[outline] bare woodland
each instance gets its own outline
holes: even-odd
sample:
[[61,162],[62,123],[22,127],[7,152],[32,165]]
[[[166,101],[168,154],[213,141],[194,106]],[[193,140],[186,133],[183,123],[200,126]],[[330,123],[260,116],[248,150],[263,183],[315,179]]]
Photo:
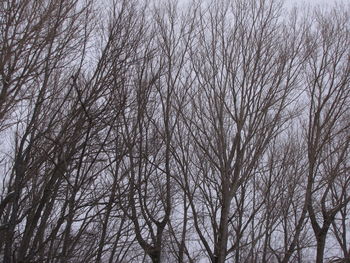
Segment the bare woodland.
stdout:
[[350,262],[350,5],[334,5],[304,9],[287,8],[277,0],[162,1],[113,0],[105,1],[83,0],[1,0],[0,5],[0,257],[4,263],[44,262],[48,263],[83,262],[109,263],[146,262],[159,263],[290,262]]

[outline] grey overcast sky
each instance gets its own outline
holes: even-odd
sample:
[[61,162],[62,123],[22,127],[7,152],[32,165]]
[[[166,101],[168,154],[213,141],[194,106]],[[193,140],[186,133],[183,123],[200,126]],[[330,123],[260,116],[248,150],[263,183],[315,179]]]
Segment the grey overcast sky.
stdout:
[[350,0],[316,0],[285,0],[287,3],[301,5],[306,5],[310,4],[315,5],[327,5],[337,3],[350,3]]
[[350,5],[350,0],[284,0],[285,7],[287,8],[296,6],[302,10],[302,9],[307,7],[309,6],[313,7],[314,6],[327,7],[332,6],[336,4],[341,5]]

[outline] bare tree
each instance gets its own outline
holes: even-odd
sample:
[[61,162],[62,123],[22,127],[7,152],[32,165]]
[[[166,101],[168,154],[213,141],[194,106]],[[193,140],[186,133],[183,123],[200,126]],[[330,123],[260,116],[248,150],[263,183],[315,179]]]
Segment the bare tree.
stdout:
[[[350,80],[349,23],[347,9],[338,7],[330,10],[312,9],[303,13],[295,9],[284,18],[283,4],[277,0],[222,0],[186,3],[176,2],[108,1],[104,7],[99,2],[87,0],[5,0],[0,3],[0,135],[3,139],[0,150],[0,166],[4,172],[0,175],[0,257],[5,262],[197,262],[205,260],[215,263],[231,262],[303,262],[311,258],[310,251],[316,251],[316,263],[327,259],[349,262],[348,216],[350,200],[349,157],[349,84]],[[341,256],[326,253],[328,240],[342,252]]]
[[[233,4],[223,1],[219,1],[201,11],[199,31],[196,40],[197,45],[191,49],[191,60],[194,77],[194,83],[191,92],[190,108],[185,109],[184,115],[193,143],[194,154],[193,160],[193,181],[188,183],[187,193],[194,218],[194,223],[200,240],[212,262],[224,262],[228,254],[240,248],[239,243],[228,249],[227,242],[231,234],[230,223],[235,214],[232,204],[233,199],[238,198],[239,192],[244,190],[244,186],[252,177],[271,140],[279,134],[290,117],[289,108],[294,97],[298,71],[301,67],[296,58],[296,46],[288,46],[283,35],[278,29],[280,25],[278,19],[280,8],[279,3],[275,1],[258,2],[254,1],[237,1]],[[235,260],[241,260],[238,253]],[[237,203],[239,211],[239,204],[243,204],[242,200]],[[258,206],[252,208],[254,213]]]
[[[349,26],[347,14],[338,9],[325,13],[320,10],[315,11],[315,29],[311,29],[308,48],[313,50],[306,64],[305,75],[309,105],[308,119],[305,134],[308,146],[308,186],[306,194],[308,198],[308,211],[312,227],[314,231],[317,244],[317,255],[316,262],[323,262],[325,245],[327,234],[336,216],[348,203],[350,199],[347,193],[348,182],[341,179],[348,176],[346,168],[349,150],[349,121],[348,117],[349,105],[349,79],[350,75],[349,52]],[[332,202],[332,195],[338,196],[337,202]]]

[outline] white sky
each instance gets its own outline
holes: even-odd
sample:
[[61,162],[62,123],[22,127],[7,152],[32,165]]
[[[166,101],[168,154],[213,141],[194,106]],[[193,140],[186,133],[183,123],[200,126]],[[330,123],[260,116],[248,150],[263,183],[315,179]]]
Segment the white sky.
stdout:
[[350,3],[350,0],[285,0],[286,3],[291,5],[296,4],[300,6],[311,4],[312,5],[331,5],[337,3]]

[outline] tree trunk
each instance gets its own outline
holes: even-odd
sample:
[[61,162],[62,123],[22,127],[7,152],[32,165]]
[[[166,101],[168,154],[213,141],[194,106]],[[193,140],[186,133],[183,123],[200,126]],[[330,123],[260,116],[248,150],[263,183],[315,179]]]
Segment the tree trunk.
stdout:
[[161,261],[160,262],[161,256],[161,250],[157,248],[153,248],[153,250],[148,253],[148,254],[152,261],[152,263],[160,263]]
[[316,263],[323,263],[324,253],[325,246],[325,242],[327,234],[327,232],[322,232],[324,233],[320,233],[316,238],[317,242],[317,248]]
[[214,255],[214,263],[224,263],[225,261],[227,251],[228,229],[228,221],[230,206],[230,201],[229,192],[224,191],[223,200],[223,204],[221,212],[220,224],[219,227],[218,239],[216,245]]

